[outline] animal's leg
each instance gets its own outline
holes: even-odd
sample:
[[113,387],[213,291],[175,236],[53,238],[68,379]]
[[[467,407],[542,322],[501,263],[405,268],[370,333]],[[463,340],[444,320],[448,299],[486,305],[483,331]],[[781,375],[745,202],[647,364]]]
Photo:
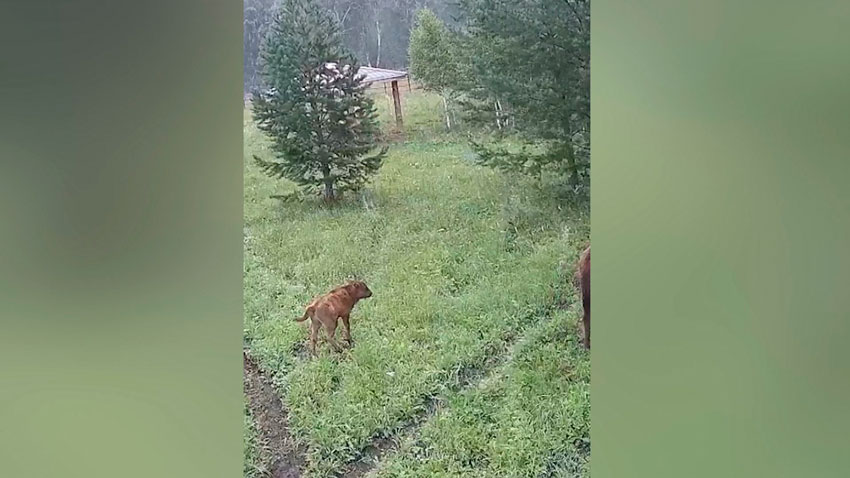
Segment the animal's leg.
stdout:
[[317,357],[317,349],[316,351],[319,329],[321,325],[319,321],[313,318],[311,321],[310,346],[310,350],[312,355]]
[[328,341],[333,347],[337,352],[342,352],[342,348],[335,339],[335,333],[337,325],[336,319],[324,322],[324,325]]
[[350,345],[352,341],[351,336],[350,329],[349,314],[341,317],[343,325],[343,336],[345,341]]
[[584,338],[584,344],[587,349],[590,349],[590,302],[591,301],[587,300],[583,302],[584,314],[583,318]]

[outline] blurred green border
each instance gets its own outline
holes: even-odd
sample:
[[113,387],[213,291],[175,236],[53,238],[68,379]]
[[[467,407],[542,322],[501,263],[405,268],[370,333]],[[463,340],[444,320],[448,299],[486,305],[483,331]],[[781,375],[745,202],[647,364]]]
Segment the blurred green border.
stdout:
[[850,323],[848,226],[850,165],[847,161],[850,69],[847,28],[850,2],[607,2],[594,0],[592,13],[593,217],[595,322],[592,361],[592,411],[593,473],[595,477],[715,477],[847,476],[850,462],[846,447],[850,424],[848,382]]
[[73,2],[4,2],[0,7],[0,83],[0,226],[3,243],[0,255],[0,476],[238,477],[242,469],[241,335],[242,331],[242,2],[99,2]]

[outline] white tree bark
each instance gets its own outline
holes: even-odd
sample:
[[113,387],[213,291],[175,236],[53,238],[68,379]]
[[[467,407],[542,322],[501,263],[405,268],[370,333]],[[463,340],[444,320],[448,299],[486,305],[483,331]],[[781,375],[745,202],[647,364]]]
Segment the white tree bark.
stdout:
[[451,130],[451,124],[448,106],[446,96],[445,94],[440,96],[442,96],[442,97],[444,108],[446,124],[447,130]]
[[380,67],[381,42],[381,28],[379,20],[376,19],[376,23],[377,45],[377,50],[375,66]]

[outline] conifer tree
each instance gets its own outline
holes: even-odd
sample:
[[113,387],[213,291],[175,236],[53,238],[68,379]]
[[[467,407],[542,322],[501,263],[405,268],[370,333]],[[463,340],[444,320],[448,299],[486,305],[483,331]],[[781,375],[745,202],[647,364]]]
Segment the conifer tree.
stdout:
[[342,46],[336,23],[312,0],[284,0],[263,49],[263,70],[266,90],[254,93],[253,114],[259,128],[271,138],[273,151],[278,161],[269,162],[255,156],[255,161],[268,176],[288,179],[297,183],[307,192],[320,191],[326,201],[334,201],[344,190],[358,190],[379,169],[387,149],[368,155],[375,149],[378,129],[374,104],[364,91],[366,87],[356,59]]
[[537,147],[518,153],[481,144],[472,143],[483,163],[501,169],[540,175],[546,170],[567,174],[572,185],[589,184],[590,150],[590,0],[526,0],[511,2],[500,0],[459,0],[460,7],[466,16],[466,32],[463,43],[463,51],[474,70],[474,80],[461,89],[464,94],[486,104],[496,97],[509,115],[513,128]]

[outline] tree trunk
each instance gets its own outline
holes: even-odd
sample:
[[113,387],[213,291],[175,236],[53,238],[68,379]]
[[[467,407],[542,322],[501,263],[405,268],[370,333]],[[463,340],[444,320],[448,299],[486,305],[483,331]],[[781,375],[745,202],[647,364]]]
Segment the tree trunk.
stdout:
[[571,186],[576,187],[579,183],[579,178],[577,166],[575,157],[573,149],[571,144],[568,141],[565,145],[566,160],[568,167],[570,171],[570,182]]
[[326,166],[323,169],[323,181],[324,185],[323,194],[323,199],[327,202],[333,202],[336,198],[336,197],[333,185],[333,179],[330,174],[330,167]]
[[380,67],[381,44],[381,29],[380,24],[378,20],[376,20],[377,45],[377,49],[375,66]]
[[447,130],[451,130],[451,124],[448,106],[446,96],[445,94],[442,95],[442,100],[444,105],[445,117]]
[[327,202],[333,202],[335,199],[335,194],[332,182],[326,179],[324,185],[323,195],[323,199]]

